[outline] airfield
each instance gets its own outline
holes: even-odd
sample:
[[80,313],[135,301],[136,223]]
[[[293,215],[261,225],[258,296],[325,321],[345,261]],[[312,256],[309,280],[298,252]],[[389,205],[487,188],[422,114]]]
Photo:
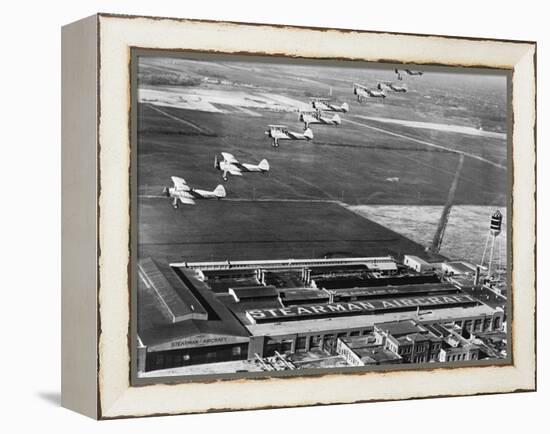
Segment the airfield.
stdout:
[[[360,104],[353,99],[352,84],[357,82],[374,84],[378,79],[395,80],[393,70],[252,62],[204,61],[145,57],[139,62],[140,82],[138,93],[138,256],[192,261],[297,258],[334,256],[427,255],[423,241],[400,229],[399,210],[390,224],[382,220],[373,221],[361,206],[394,206],[406,210],[444,206],[462,152],[465,156],[454,200],[455,205],[486,208],[489,216],[496,208],[504,209],[507,202],[507,165],[506,86],[504,78],[486,77],[475,79],[465,75],[450,76],[439,72],[428,72],[420,77],[404,77],[409,92],[401,94],[390,92],[384,100],[373,98]],[[342,123],[339,127],[313,125],[314,138],[311,142],[283,141],[276,150],[264,133],[269,124],[283,124],[293,131],[303,131],[297,110],[307,108],[310,97],[330,96],[337,103],[348,102],[351,112],[342,114]],[[211,190],[223,183],[228,197],[222,200],[200,200],[193,206],[182,205],[176,210],[161,193],[164,186],[170,186],[170,176],[183,177],[191,187]],[[214,156],[222,151],[230,152],[242,162],[256,164],[265,157],[272,169],[266,174],[253,173],[223,181],[220,172],[214,169]],[[461,226],[456,231],[466,231],[482,213],[461,214],[448,224]],[[452,246],[445,251],[452,258]]]

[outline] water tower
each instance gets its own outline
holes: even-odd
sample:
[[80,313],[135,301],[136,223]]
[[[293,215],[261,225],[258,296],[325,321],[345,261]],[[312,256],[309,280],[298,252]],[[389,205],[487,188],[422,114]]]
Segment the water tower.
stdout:
[[[490,242],[490,251],[488,259],[487,276],[490,280],[492,274],[492,270],[494,259],[494,254],[496,241],[498,236],[501,232],[502,228],[502,223],[503,215],[498,209],[492,216],[490,221],[490,225],[489,232],[487,236],[485,246],[482,257],[480,266],[484,266],[485,258],[489,244]],[[500,252],[499,250],[498,261],[500,261]]]

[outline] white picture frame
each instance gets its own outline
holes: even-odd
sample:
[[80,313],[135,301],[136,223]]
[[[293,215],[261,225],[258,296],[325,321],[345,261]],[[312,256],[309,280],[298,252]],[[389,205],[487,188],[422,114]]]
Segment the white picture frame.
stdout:
[[[535,258],[536,228],[535,199],[536,44],[532,42],[471,39],[467,38],[325,29],[99,14],[63,27],[63,112],[62,139],[63,143],[62,338],[62,405],[93,418],[102,419],[325,404],[530,391],[536,390],[535,319],[536,305]],[[130,79],[131,49],[135,48],[229,54],[282,55],[292,58],[343,59],[404,64],[494,68],[512,71],[512,262],[511,363],[506,365],[409,370],[336,373],[288,378],[244,379],[181,382],[133,386],[131,382],[130,309],[131,292],[130,221],[131,217],[130,176]]]

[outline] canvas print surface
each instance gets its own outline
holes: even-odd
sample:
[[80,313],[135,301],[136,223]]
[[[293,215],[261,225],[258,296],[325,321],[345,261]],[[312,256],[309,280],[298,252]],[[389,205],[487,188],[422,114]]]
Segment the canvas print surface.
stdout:
[[508,360],[508,262],[507,231],[509,188],[508,150],[509,122],[508,75],[498,71],[389,66],[352,62],[312,62],[283,59],[179,54],[139,54],[134,71],[135,120],[136,216],[135,321],[135,372],[138,379],[169,379],[216,374],[299,374],[325,368],[342,370],[467,365]]

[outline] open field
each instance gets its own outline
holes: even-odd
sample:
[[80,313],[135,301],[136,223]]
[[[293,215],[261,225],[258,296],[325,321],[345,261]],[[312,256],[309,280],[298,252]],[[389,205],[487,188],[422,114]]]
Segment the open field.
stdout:
[[[451,259],[465,259],[478,264],[482,256],[490,221],[491,215],[496,211],[495,207],[460,205],[452,208],[441,249],[441,254]],[[435,233],[443,207],[436,206],[362,205],[351,207],[356,212],[424,246],[429,246]],[[499,236],[497,245],[502,247],[495,251],[495,257],[499,257],[503,264],[506,260],[506,217],[503,220],[502,232]],[[506,216],[506,208],[499,209]]]
[[334,203],[261,201],[248,202],[227,200],[202,202],[198,206],[173,210],[169,203],[159,198],[150,198],[141,202],[139,213],[139,255],[174,260],[198,261],[203,260],[237,260],[323,257],[328,255],[343,256],[363,256],[400,255],[404,253],[423,255],[422,246],[378,224],[364,218]]
[[[160,191],[172,175],[181,176],[196,188],[211,188],[221,180],[221,174],[213,169],[214,154],[227,150],[244,162],[258,163],[262,158],[268,158],[272,170],[265,176],[254,174],[238,179],[231,179],[227,186],[232,197],[333,199],[352,204],[426,204],[435,205],[444,203],[458,162],[458,154],[418,144],[403,138],[345,123],[338,128],[323,126],[314,128],[315,139],[311,142],[282,142],[278,151],[270,146],[270,140],[263,135],[268,123],[294,125],[295,131],[300,131],[296,113],[270,113],[269,121],[243,114],[227,114],[199,112],[162,107],[161,111],[144,104],[140,108],[139,183],[144,194]],[[494,166],[472,158],[466,158],[456,194],[456,203],[481,205],[492,204],[505,205],[506,170]],[[399,177],[399,183],[390,183],[387,178]]]
[[[459,151],[466,155],[455,197],[456,210],[466,210],[459,206],[498,207],[506,206],[506,89],[503,77],[473,77],[463,74],[427,73],[421,77],[406,77],[404,81],[410,90],[406,94],[389,93],[384,101],[373,99],[361,104],[353,100],[352,87],[354,81],[373,86],[377,80],[395,80],[393,70],[329,67],[312,64],[295,65],[259,62],[204,61],[145,57],[140,64],[140,89],[138,109],[138,209],[140,254],[187,260],[279,258],[332,255],[422,254],[425,240],[434,234],[429,222],[438,220],[440,207],[445,203],[459,160]],[[310,97],[331,95],[336,103],[349,102],[350,112],[342,115],[341,127],[313,126],[313,142],[283,142],[275,150],[264,133],[268,124],[284,124],[294,131],[302,131],[297,112],[308,105]],[[221,201],[197,201],[196,205],[173,210],[167,199],[160,196],[163,186],[170,184],[170,176],[181,176],[193,187],[211,190],[220,183],[226,187],[228,198]],[[474,226],[487,224],[484,216],[476,212],[451,216],[443,251],[453,257],[477,256],[473,244],[462,236],[463,227],[452,226],[463,219]],[[268,174],[249,174],[223,182],[219,171],[214,170],[214,156],[222,151],[232,152],[240,161],[254,163],[267,158],[272,168]],[[402,206],[401,211],[361,209],[375,205]],[[357,207],[358,214],[344,208],[339,203]],[[422,205],[420,216],[406,213]]]

